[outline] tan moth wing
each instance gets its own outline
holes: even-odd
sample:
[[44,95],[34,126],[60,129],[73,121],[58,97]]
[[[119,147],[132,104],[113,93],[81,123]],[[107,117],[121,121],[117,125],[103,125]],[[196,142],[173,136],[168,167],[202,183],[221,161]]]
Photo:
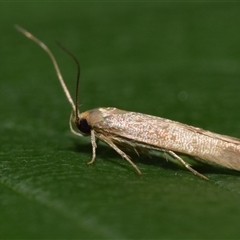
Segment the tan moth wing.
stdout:
[[214,163],[231,169],[240,170],[240,139],[214,133],[198,128],[187,125],[174,121],[141,113],[129,112],[114,108],[99,108],[98,110],[101,116],[92,126],[97,137],[104,141],[107,138],[117,145],[123,143],[126,145],[126,143],[133,147],[144,147],[150,149],[162,150],[168,152],[180,153],[192,156],[207,161],[205,162]]

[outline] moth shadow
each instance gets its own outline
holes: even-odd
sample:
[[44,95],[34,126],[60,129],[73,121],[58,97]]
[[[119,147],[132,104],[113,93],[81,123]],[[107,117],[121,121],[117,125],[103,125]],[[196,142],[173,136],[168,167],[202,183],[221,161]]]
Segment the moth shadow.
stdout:
[[[123,149],[125,153],[130,156],[131,160],[136,164],[140,163],[147,166],[154,166],[165,169],[174,171],[178,171],[179,169],[183,170],[188,171],[186,168],[179,163],[172,162],[166,155],[162,154],[157,154],[159,155],[148,153],[150,154],[143,154],[139,155],[135,154],[131,151]],[[131,171],[135,171],[130,164],[128,164],[124,159],[122,162],[122,157],[111,148],[104,144],[98,144],[96,151],[96,161],[98,161],[98,157],[105,161],[113,163],[118,165]],[[216,174],[231,175],[240,176],[240,173],[237,171],[216,166],[205,163],[199,162],[195,160],[188,157],[190,161],[190,164],[196,171],[204,175],[207,174]],[[89,154],[89,161],[91,160],[92,154],[92,147],[90,143],[85,143],[79,144],[79,142],[74,142],[74,146],[70,150],[81,153],[85,153]],[[197,164],[192,164],[193,161]],[[189,164],[189,161],[185,160],[188,162]]]

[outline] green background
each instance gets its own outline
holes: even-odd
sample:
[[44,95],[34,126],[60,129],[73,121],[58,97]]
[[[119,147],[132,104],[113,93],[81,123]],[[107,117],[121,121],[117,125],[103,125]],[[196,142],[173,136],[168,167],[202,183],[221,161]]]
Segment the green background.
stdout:
[[18,3],[0,2],[0,75],[0,238],[48,239],[59,238],[111,239],[158,238],[179,239],[194,238],[217,239],[240,238],[240,175],[211,167],[198,167],[197,169],[209,177],[211,181],[204,181],[177,165],[172,164],[159,157],[150,158],[133,154],[131,156],[143,173],[143,177],[139,177],[129,165],[109,147],[100,143],[97,150],[97,162],[92,166],[85,166],[91,157],[91,146],[89,138],[80,138],[72,136],[68,128],[68,120],[71,109],[58,82],[51,62],[45,52],[14,29],[13,25],[18,24],[26,28],[46,43],[54,53],[59,63],[70,91],[74,94],[75,87],[76,67],[71,59],[55,45],[55,40],[59,40],[75,54],[80,61],[82,71],[79,96],[82,110],[98,107],[111,106],[131,111],[146,113],[167,118],[220,133],[240,137],[240,98],[240,3],[204,2],[60,2],[53,3],[38,2]]

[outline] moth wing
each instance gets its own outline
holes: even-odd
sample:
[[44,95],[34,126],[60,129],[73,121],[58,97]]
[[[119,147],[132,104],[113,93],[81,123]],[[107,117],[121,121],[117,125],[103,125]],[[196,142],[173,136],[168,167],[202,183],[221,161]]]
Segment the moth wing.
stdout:
[[229,143],[240,144],[240,139],[238,138],[233,137],[225,135],[215,133],[199,128],[191,126],[185,125],[188,129],[194,132],[196,132],[200,134],[202,134],[206,136],[224,141]]

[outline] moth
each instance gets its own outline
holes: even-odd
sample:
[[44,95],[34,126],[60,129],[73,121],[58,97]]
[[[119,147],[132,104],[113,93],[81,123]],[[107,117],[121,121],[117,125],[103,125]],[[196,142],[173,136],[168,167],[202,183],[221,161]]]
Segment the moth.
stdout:
[[[129,148],[137,152],[143,150],[145,151],[152,150],[160,151],[170,155],[180,162],[183,166],[194,174],[208,181],[208,178],[192,168],[179,154],[187,155],[192,157],[197,160],[204,161],[207,163],[216,164],[226,168],[240,171],[240,139],[218,134],[178,122],[163,118],[135,112],[126,111],[111,107],[105,108],[97,108],[80,113],[78,106],[78,94],[80,74],[80,66],[76,58],[68,50],[61,46],[74,60],[77,64],[78,68],[78,74],[76,86],[76,98],[74,102],[64,81],[56,60],[52,53],[46,45],[26,30],[16,24],[16,29],[28,38],[32,40],[45,50],[51,59],[61,85],[69,102],[72,107],[72,112],[70,116],[69,123],[70,129],[72,133],[78,136],[90,136],[92,147],[92,159],[88,164],[94,163],[96,156],[96,147],[97,149],[96,139],[101,140],[111,147],[123,158],[132,165],[133,168],[141,175],[139,168],[133,163],[131,159],[122,149]],[[74,129],[73,124],[74,123],[79,132]]]

